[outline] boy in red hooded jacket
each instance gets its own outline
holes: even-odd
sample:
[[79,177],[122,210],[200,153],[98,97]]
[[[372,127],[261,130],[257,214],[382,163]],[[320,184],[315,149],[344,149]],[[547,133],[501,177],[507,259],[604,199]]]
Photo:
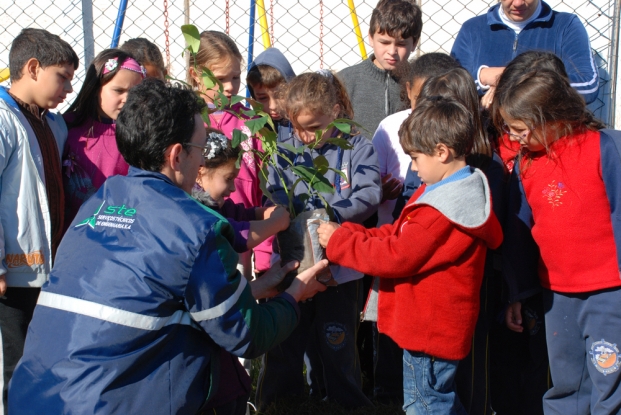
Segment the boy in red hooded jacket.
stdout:
[[424,183],[412,197],[396,222],[377,229],[366,229],[361,225],[345,223],[341,226],[331,222],[323,224],[319,229],[320,242],[327,248],[328,259],[337,264],[380,277],[379,295],[367,301],[367,314],[376,308],[378,329],[392,338],[404,351],[404,409],[408,415],[418,413],[466,414],[455,393],[454,378],[458,362],[468,354],[479,308],[479,295],[487,247],[496,249],[502,241],[501,227],[492,210],[490,190],[485,175],[479,170],[467,165],[465,159],[472,149],[473,139],[477,133],[472,114],[459,102],[440,97],[424,98],[402,125],[399,132],[401,145],[412,158],[412,167]]

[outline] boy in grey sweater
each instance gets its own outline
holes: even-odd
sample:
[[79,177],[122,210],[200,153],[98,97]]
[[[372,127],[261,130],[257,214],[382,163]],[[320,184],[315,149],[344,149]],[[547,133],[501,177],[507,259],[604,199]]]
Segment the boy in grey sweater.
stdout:
[[398,63],[406,60],[417,45],[422,31],[422,13],[419,7],[413,1],[405,0],[380,0],[372,14],[369,32],[369,40],[374,52],[369,58],[355,65],[341,71],[339,75],[345,85],[354,109],[354,120],[363,126],[363,136],[372,137],[381,120],[401,109],[400,90],[399,82],[392,73]]

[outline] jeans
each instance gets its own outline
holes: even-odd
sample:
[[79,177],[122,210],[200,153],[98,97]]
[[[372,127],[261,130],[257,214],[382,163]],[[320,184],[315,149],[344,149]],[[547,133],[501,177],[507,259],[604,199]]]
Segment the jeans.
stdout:
[[423,353],[404,350],[403,356],[404,404],[403,408],[407,415],[433,415],[437,414],[450,415],[468,415],[455,392],[455,375],[458,365],[458,361],[440,359]]

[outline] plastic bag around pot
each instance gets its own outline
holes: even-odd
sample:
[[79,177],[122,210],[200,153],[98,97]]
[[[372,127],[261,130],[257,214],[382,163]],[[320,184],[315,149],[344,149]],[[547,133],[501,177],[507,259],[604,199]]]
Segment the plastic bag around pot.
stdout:
[[[302,272],[311,267],[326,257],[324,248],[319,243],[317,229],[323,221],[329,221],[329,216],[325,209],[321,208],[311,211],[306,211],[301,213],[292,220],[289,227],[284,231],[279,232],[276,237],[280,251],[281,263],[284,264],[291,261],[299,261],[300,265],[297,269],[289,272],[278,286],[279,291],[282,291],[289,287],[298,273]],[[336,286],[337,282],[333,278],[329,267],[327,267],[316,275],[316,279],[320,282],[328,286]]]

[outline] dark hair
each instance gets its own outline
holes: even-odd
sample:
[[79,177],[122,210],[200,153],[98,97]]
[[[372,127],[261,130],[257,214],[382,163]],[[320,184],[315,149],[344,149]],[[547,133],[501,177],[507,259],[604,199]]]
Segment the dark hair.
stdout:
[[233,148],[231,142],[222,131],[211,127],[206,127],[207,140],[205,147],[208,151],[212,149],[212,144],[214,141],[210,135],[215,133],[223,137],[226,141],[226,146],[223,148],[219,148],[212,158],[205,158],[203,166],[207,169],[215,169],[232,161],[238,159],[241,152],[240,146]]
[[22,30],[18,36],[13,40],[9,54],[9,69],[11,83],[20,80],[22,76],[22,70],[29,59],[34,58],[38,61],[41,67],[56,66],[67,64],[72,64],[75,70],[79,65],[79,59],[72,47],[58,36],[42,29],[27,28]]
[[396,78],[399,79],[401,87],[400,97],[406,108],[410,108],[410,102],[408,99],[407,83],[409,83],[411,88],[414,82],[419,79],[425,80],[437,76],[441,75],[455,68],[461,67],[458,61],[446,53],[435,52],[424,54],[417,58],[407,61],[403,61],[399,63],[393,72]]
[[280,95],[286,115],[293,124],[296,124],[297,117],[302,110],[308,110],[314,113],[326,114],[330,114],[337,103],[340,107],[340,111],[337,118],[346,118],[353,119],[353,111],[350,99],[343,84],[336,75],[328,71],[324,71],[324,74],[316,73],[305,73],[297,76],[288,83],[284,85]]
[[414,44],[416,44],[420,38],[422,30],[422,13],[420,7],[412,1],[400,0],[381,0],[373,10],[370,22],[369,31],[371,37],[377,33],[387,35],[395,38],[400,37],[404,39],[413,38]]
[[200,114],[206,106],[205,102],[192,91],[178,84],[167,84],[157,78],[148,78],[129,91],[127,99],[117,119],[116,130],[116,140],[119,151],[129,165],[150,171],[160,171],[165,161],[165,152],[169,146],[176,144],[186,144],[190,142],[195,128],[195,115]]
[[[247,75],[246,81],[249,86],[253,88],[261,85],[268,89],[275,88],[282,84],[286,83],[286,79],[279,70],[269,65],[261,64],[253,66]],[[254,95],[252,88],[250,92]]]
[[555,70],[545,69],[532,69],[519,75],[512,69],[513,61],[507,67],[501,76],[498,83],[492,106],[493,121],[496,128],[501,131],[504,121],[500,113],[501,108],[511,118],[524,122],[529,129],[534,130],[538,128],[545,129],[546,124],[557,123],[561,136],[568,136],[582,132],[586,129],[597,130],[604,128],[604,124],[595,118],[587,108],[583,97],[569,84],[569,79]]
[[476,130],[471,111],[461,103],[453,99],[448,99],[440,96],[424,97],[399,128],[400,143],[406,154],[418,152],[428,155],[435,154],[438,144],[444,144],[455,152],[456,157],[467,156],[471,151]]
[[[100,110],[99,97],[101,88],[110,81],[118,72],[125,61],[132,56],[118,49],[106,49],[100,53],[94,58],[87,71],[82,87],[73,103],[64,114],[74,113],[74,118],[69,117],[68,128],[84,124],[88,117],[94,120],[99,120],[99,108]],[[116,68],[104,75],[104,67],[107,61],[116,58],[119,63]]]
[[160,49],[152,42],[144,38],[134,38],[125,42],[119,49],[130,54],[137,61],[144,66],[149,65],[157,67],[165,76],[167,72]]
[[[239,59],[241,64],[242,56],[235,42],[227,34],[217,31],[203,31],[200,35],[200,44],[199,49],[195,56],[190,54],[189,66],[188,70],[195,67],[205,67],[209,69],[215,65],[225,63],[233,57]],[[198,85],[192,76],[190,81],[195,88]]]
[[483,163],[490,161],[493,154],[492,146],[488,139],[484,129],[481,117],[478,93],[473,78],[465,68],[457,67],[439,76],[432,77],[426,80],[422,87],[420,97],[422,98],[436,96],[440,96],[447,99],[453,99],[463,104],[473,114],[474,133],[471,153],[470,164],[480,168],[483,167]]

